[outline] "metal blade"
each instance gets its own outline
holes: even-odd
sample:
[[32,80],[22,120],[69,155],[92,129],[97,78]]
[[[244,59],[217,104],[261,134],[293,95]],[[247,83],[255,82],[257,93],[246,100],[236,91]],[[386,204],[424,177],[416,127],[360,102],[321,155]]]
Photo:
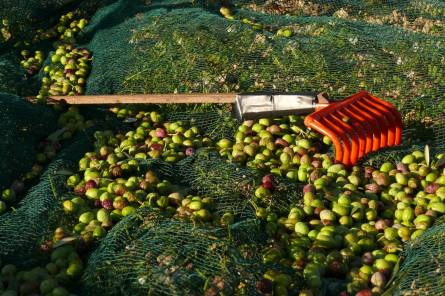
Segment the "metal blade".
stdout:
[[276,117],[294,114],[295,115],[312,113],[315,109],[316,103],[316,95],[310,94],[243,94],[236,96],[235,110],[236,116],[239,120],[245,120],[256,119],[266,117]]

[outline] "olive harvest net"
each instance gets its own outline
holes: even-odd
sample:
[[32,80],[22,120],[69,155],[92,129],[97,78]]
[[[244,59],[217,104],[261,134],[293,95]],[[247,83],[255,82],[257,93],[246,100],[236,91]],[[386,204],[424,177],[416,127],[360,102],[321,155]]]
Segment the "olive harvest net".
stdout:
[[430,229],[417,239],[411,242],[406,245],[402,254],[402,263],[395,277],[393,285],[390,286],[385,295],[441,295],[445,293],[444,271],[445,261],[444,255],[445,251],[445,234],[443,220],[441,223]]
[[[187,158],[177,164],[174,168],[178,175],[180,180],[188,187],[202,195],[213,197],[216,203],[216,210],[222,213],[228,211],[244,217],[254,217],[254,209],[250,202],[255,190],[259,184],[261,174],[254,170],[229,163],[214,152],[201,151],[194,157]],[[297,205],[301,199],[302,195],[301,187],[294,183],[283,178],[279,180],[280,186],[268,200],[263,200],[261,206],[266,206],[278,211],[285,212],[289,207]]]
[[[17,176],[30,169],[38,142],[56,129],[56,115],[49,108],[25,104],[19,96],[34,94],[41,75],[29,79],[20,67],[20,40],[35,34],[39,28],[48,28],[56,24],[60,15],[75,9],[91,19],[84,33],[76,42],[93,53],[92,67],[86,86],[86,95],[121,94],[242,92],[263,91],[327,91],[333,99],[341,99],[363,89],[394,104],[402,113],[404,125],[403,146],[372,154],[362,163],[377,167],[386,161],[398,162],[409,151],[429,145],[433,153],[443,152],[445,143],[445,2],[438,0],[392,1],[370,0],[312,0],[241,0],[237,1],[157,0],[44,0],[22,1],[3,0],[0,7],[0,93],[0,109],[0,188],[8,186]],[[263,172],[231,163],[211,149],[203,149],[173,165],[160,160],[146,160],[146,169],[154,170],[160,176],[194,194],[212,197],[217,214],[234,213],[236,222],[229,227],[209,226],[172,218],[151,208],[141,208],[115,225],[86,259],[86,268],[78,287],[79,295],[256,295],[255,284],[269,267],[261,259],[261,249],[267,240],[263,225],[254,219],[257,205],[284,213],[301,202],[302,192],[300,184],[277,176],[280,186],[268,200],[252,203],[255,190],[260,183]],[[79,133],[45,169],[40,179],[13,209],[0,216],[0,258],[21,265],[32,265],[40,259],[39,247],[44,237],[49,236],[64,218],[62,206],[67,178],[85,152],[92,151],[94,130],[117,127],[116,122],[107,122]],[[444,224],[438,223],[418,238],[405,244],[397,274],[388,287],[388,295],[444,295]],[[214,141],[224,138],[232,139],[238,126],[228,106],[193,105],[189,106],[168,105],[158,107],[166,116],[167,121],[186,121],[196,126]],[[222,4],[231,9],[231,17],[224,17],[219,11]],[[89,118],[99,117],[100,110],[92,109]],[[130,126],[120,122],[119,128],[125,130]],[[30,46],[38,48],[40,40]]]
[[[233,19],[224,18],[218,11],[221,4],[217,1],[118,1],[98,11],[94,16],[88,29],[86,46],[96,53],[87,87],[87,94],[100,94],[109,93],[124,94],[188,92],[311,91],[325,90],[335,99],[343,98],[360,89],[365,89],[396,104],[403,113],[407,129],[405,133],[405,149],[409,149],[414,144],[428,144],[440,147],[444,140],[443,122],[444,90],[443,74],[444,54],[445,15],[443,3],[436,1],[394,1],[390,2],[372,1],[227,1],[223,2],[232,9]],[[397,147],[394,152],[379,154],[377,159],[390,159],[405,150]],[[291,36],[283,36],[282,30],[288,30]],[[430,137],[433,130],[436,141]],[[115,68],[109,65],[111,59]]]
[[98,8],[108,3],[114,2],[111,0],[83,0],[79,1],[67,0],[37,0],[25,1],[3,0],[0,10],[0,51],[12,46],[17,47],[23,46],[22,42],[25,40],[33,46],[42,41],[36,38],[37,34],[43,32],[48,29],[56,23],[61,15],[71,11],[78,11],[82,13],[92,13]]
[[[90,128],[80,131],[71,141],[67,143],[57,155],[45,168],[39,180],[30,184],[31,188],[22,196],[18,197],[12,210],[0,215],[0,258],[5,258],[18,265],[28,265],[39,261],[40,243],[59,225],[63,222],[64,216],[61,204],[67,191],[66,180],[70,171],[74,169],[79,160],[85,152],[92,148],[94,130],[115,127],[118,121],[103,119]],[[6,187],[10,185],[12,180],[28,169],[27,165],[32,164],[35,153],[34,149],[41,140],[57,127],[53,110],[44,106],[35,106],[15,96],[3,94],[2,96],[4,107],[0,116],[4,116],[2,127],[6,140],[1,143],[3,171],[9,172],[1,176],[2,186]],[[94,112],[98,119],[101,113],[100,108]],[[11,135],[10,131],[17,132]],[[16,145],[21,145],[19,150]],[[85,109],[86,113],[91,112]]]
[[2,140],[0,144],[0,149],[1,159],[0,170],[2,173],[0,180],[0,187],[9,186],[15,178],[19,175],[30,169],[31,164],[34,163],[36,144],[55,129],[56,116],[49,107],[35,106],[23,101],[22,98],[4,93],[0,93],[0,119],[1,123],[0,132],[2,136]]
[[[95,54],[92,71],[87,88],[89,94],[123,93],[215,92],[272,90],[283,91],[326,90],[332,97],[343,97],[364,88],[381,97],[401,100],[422,97],[443,97],[443,60],[444,10],[438,1],[436,6],[430,1],[395,1],[385,5],[378,1],[372,5],[373,1],[331,2],[326,10],[298,11],[298,6],[307,7],[317,2],[301,1],[265,1],[273,7],[287,4],[296,6],[295,15],[280,15],[254,10],[263,1],[233,1],[233,20],[225,19],[218,11],[218,6],[211,6],[212,1],[151,1],[147,4],[139,1],[118,1],[96,13],[89,28],[91,40],[87,45]],[[292,35],[288,37],[280,36],[278,29],[289,29]],[[391,16],[398,13],[409,23],[405,26],[403,20],[392,20]],[[420,18],[425,22],[424,26],[415,22]],[[364,14],[355,17],[354,12]],[[408,26],[410,21],[417,25]],[[108,63],[113,59],[113,67]]]
[[[110,295],[199,295],[203,293],[221,293],[233,295],[242,290],[248,294],[255,293],[255,284],[262,270],[257,251],[260,241],[251,238],[257,239],[261,237],[258,226],[254,220],[247,220],[231,226],[227,229],[196,227],[189,222],[173,221],[148,208],[142,208],[132,216],[125,219],[115,227],[92,255],[89,260],[87,269],[82,280],[86,295],[96,295],[101,292]],[[119,279],[114,278],[113,274],[120,274]]]
[[62,171],[72,168],[85,151],[90,145],[91,138],[84,134],[75,139],[75,142],[61,151],[58,156],[46,169],[42,175],[39,182],[29,190],[25,196],[16,207],[16,210],[8,212],[0,216],[0,257],[19,265],[27,265],[32,264],[39,260],[39,249],[44,237],[53,231],[60,220],[63,219],[61,203],[62,196],[66,181],[66,175]]
[[33,84],[29,85],[30,80],[25,79],[24,70],[20,69],[19,64],[20,60],[17,55],[11,52],[7,52],[3,53],[0,53],[0,92],[20,95],[29,94],[33,94],[27,91],[32,90],[32,85]]

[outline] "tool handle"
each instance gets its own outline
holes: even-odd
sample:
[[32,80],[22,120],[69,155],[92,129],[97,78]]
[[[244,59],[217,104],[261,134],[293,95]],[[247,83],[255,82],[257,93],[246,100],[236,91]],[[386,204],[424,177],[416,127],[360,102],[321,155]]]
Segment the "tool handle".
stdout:
[[[235,103],[236,95],[235,93],[211,93],[209,94],[142,94],[120,95],[93,95],[71,96],[51,96],[49,101],[60,101],[65,100],[68,104],[75,105],[114,104],[182,104],[205,103],[213,103],[228,104]],[[35,97],[27,97],[27,99],[31,101],[35,100]]]

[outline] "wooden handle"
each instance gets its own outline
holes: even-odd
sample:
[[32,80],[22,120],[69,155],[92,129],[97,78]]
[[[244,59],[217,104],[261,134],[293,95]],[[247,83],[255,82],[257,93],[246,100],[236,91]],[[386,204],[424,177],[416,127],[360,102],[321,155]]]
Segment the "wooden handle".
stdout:
[[[172,104],[215,103],[226,104],[235,102],[236,97],[236,93],[213,93],[209,94],[145,94],[123,95],[114,95],[66,96],[51,96],[49,100],[57,101],[64,100],[69,104],[73,105],[96,104],[167,104],[171,103]],[[30,97],[26,98],[32,101],[36,98]]]

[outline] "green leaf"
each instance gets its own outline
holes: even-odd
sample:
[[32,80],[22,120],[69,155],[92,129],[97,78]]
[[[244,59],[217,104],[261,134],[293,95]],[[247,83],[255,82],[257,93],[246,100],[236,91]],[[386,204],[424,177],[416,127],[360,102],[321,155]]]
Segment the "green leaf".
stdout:
[[76,237],[66,237],[62,239],[53,245],[53,247],[54,249],[62,246],[65,245],[69,244],[77,239]]
[[62,195],[60,198],[62,201],[69,200],[73,199],[73,198],[77,197],[76,195],[67,193],[67,194]]
[[391,277],[387,283],[388,284],[384,287],[387,289],[393,283],[396,278],[397,277],[401,278],[401,275],[399,274],[400,266],[402,259],[402,257],[399,257],[397,261],[391,274]]
[[65,131],[67,131],[67,129],[66,128],[62,128],[58,130],[53,133],[47,137],[47,139],[53,142],[55,142],[59,140],[60,136],[62,136]]
[[54,172],[55,175],[60,175],[69,176],[74,174],[74,172],[70,170],[66,169],[61,169]]
[[430,150],[429,145],[426,145],[425,148],[424,152],[426,165],[429,167],[430,165]]
[[127,119],[123,120],[123,122],[128,123],[132,123],[137,122],[137,119],[136,118],[128,117],[130,118],[125,118]]
[[436,168],[441,168],[445,166],[445,156],[442,157],[438,160],[436,164]]

